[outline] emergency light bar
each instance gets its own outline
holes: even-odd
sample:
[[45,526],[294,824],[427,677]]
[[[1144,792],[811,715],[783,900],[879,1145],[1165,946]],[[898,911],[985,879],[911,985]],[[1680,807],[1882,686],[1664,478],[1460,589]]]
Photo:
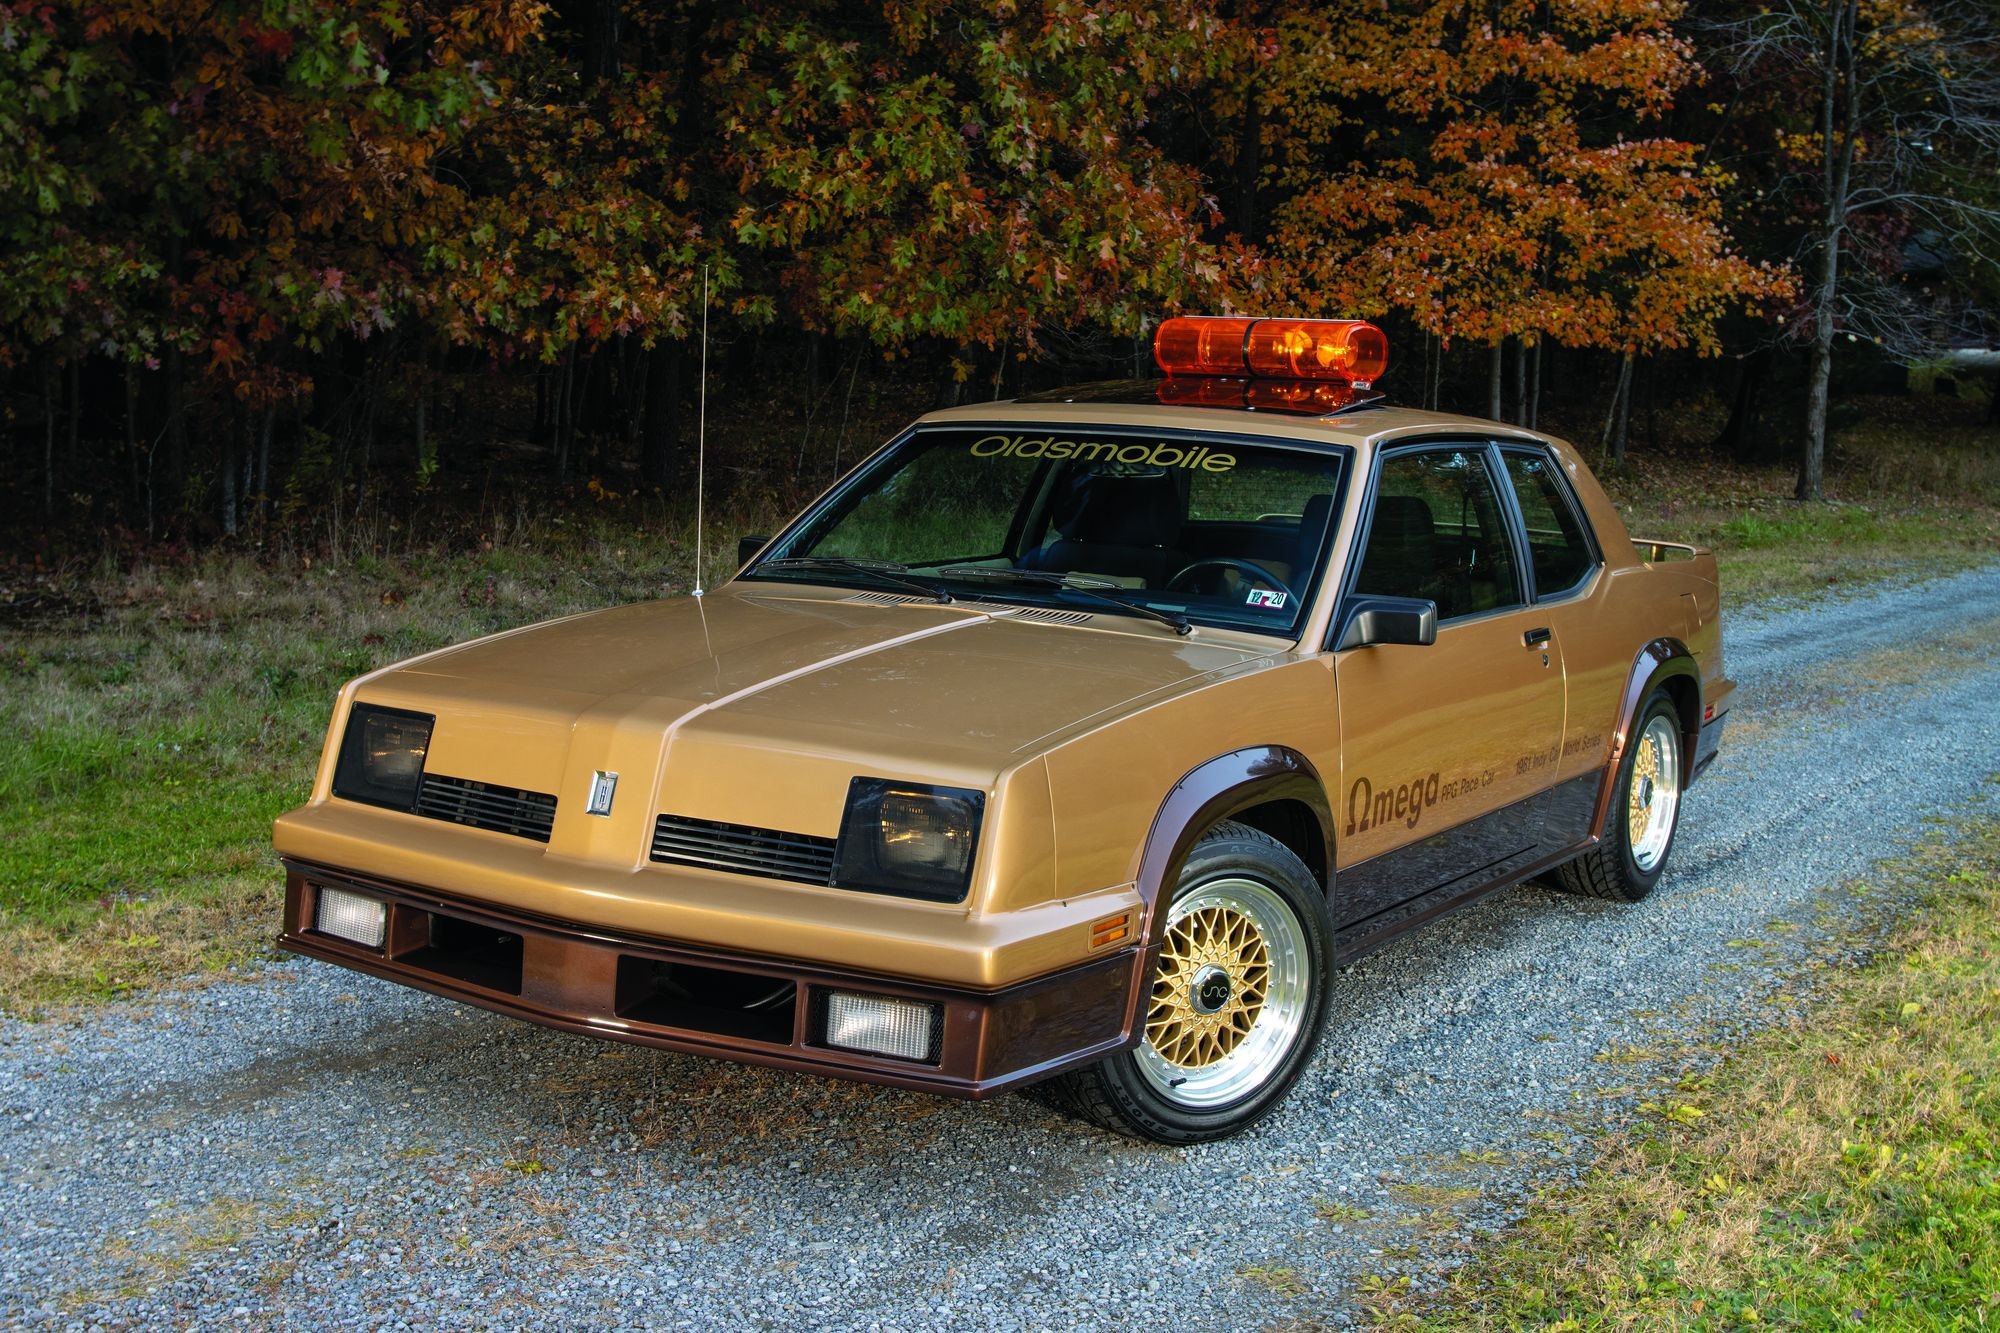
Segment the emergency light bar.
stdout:
[[1366,390],[1385,371],[1388,357],[1386,338],[1379,328],[1365,321],[1182,316],[1165,320],[1155,333],[1155,361],[1168,376],[1240,376],[1333,381]]
[[1184,377],[1163,379],[1156,384],[1156,395],[1160,403],[1171,406],[1235,407],[1316,415],[1335,414],[1361,402],[1379,397],[1340,382],[1313,380]]

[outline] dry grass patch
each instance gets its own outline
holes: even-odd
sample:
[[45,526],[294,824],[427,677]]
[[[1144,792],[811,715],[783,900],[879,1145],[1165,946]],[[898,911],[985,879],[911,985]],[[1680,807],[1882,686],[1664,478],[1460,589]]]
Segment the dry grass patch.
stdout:
[[1635,535],[1692,542],[1716,549],[1727,605],[1804,599],[1827,591],[1901,577],[1941,575],[1972,567],[2000,557],[2000,432],[1985,424],[1983,406],[1953,399],[1886,397],[1861,401],[1862,422],[1836,433],[1831,453],[1825,505],[1803,506],[1791,499],[1795,476],[1792,466],[1745,466],[1721,461],[1695,447],[1721,424],[1698,414],[1692,432],[1660,451],[1637,451],[1623,474],[1602,477]]
[[269,877],[242,877],[209,888],[197,895],[127,904],[118,909],[92,913],[66,929],[33,919],[10,922],[0,932],[0,1005],[36,1017],[87,1000],[138,993],[172,982],[197,982],[223,974],[225,969],[252,967],[269,949],[281,892]]
[[1749,1042],[1710,1076],[1691,1077],[1655,1091],[1638,1126],[1615,1139],[1581,1187],[1541,1199],[1521,1225],[1427,1296],[1380,1289],[1367,1299],[1378,1324],[1402,1330],[1490,1329],[1981,1328],[2000,1325],[2000,821],[1988,816],[1959,841],[1927,847],[1888,873],[1932,892],[1923,914],[1863,971],[1829,973],[1807,1017]]

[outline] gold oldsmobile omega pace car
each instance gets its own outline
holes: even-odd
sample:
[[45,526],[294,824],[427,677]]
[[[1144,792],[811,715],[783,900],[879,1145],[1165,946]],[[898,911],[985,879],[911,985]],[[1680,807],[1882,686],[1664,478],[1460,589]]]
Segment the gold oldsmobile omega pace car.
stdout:
[[933,412],[860,465],[773,539],[748,538],[741,572],[708,595],[629,605],[502,633],[364,675],[341,690],[310,802],[275,824],[288,881],[284,948],[566,1030],[780,1068],[976,1098],[1046,1080],[1064,1105],[1105,1125],[1170,1143],[1230,1134],[1272,1109],[1315,1049],[1337,966],[1491,890],[1546,872],[1579,892],[1633,902],[1652,890],[1670,854],[1682,792],[1714,756],[1732,687],[1723,675],[1715,562],[1703,550],[1634,539],[1573,449],[1505,424],[1388,407],[1367,392],[1387,360],[1380,331],[1352,321],[1174,319],[1155,340],[1164,378]]

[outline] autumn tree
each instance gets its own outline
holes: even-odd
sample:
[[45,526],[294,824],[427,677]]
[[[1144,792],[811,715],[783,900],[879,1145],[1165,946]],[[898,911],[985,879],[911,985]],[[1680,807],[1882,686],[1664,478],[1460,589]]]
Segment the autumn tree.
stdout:
[[1968,278],[1988,268],[2000,252],[2000,205],[1992,187],[2000,168],[2000,36],[1988,5],[1947,0],[1776,0],[1741,18],[1715,27],[1717,61],[1738,83],[1790,90],[1778,146],[1778,185],[1799,219],[1799,257],[1806,276],[1805,301],[1792,326],[1812,358],[1796,496],[1808,502],[1822,498],[1834,346],[1837,337],[1868,339],[1903,361],[1928,360],[1966,331],[1955,303],[1913,293],[1903,281],[1913,247],[1929,252]]
[[1685,347],[1715,351],[1714,326],[1721,314],[1784,289],[1783,274],[1745,260],[1730,247],[1718,205],[1719,177],[1701,166],[1697,146],[1658,133],[1658,121],[1697,74],[1688,46],[1673,30],[1676,6],[1634,3],[1506,3],[1480,7],[1438,1],[1385,8],[1349,3],[1286,12],[1272,24],[1256,79],[1265,181],[1276,198],[1261,280],[1268,300],[1302,311],[1372,315],[1399,311],[1430,335],[1489,346],[1491,414],[1501,415],[1501,351],[1509,338],[1535,348],[1543,339],[1622,352]]
[[738,241],[777,259],[763,309],[893,349],[925,338],[1033,352],[1049,328],[1092,327],[1133,334],[1147,317],[1207,297],[1224,286],[1226,251],[1203,235],[1217,214],[1196,173],[1146,137],[1157,103],[1217,72],[1223,24],[1200,0],[1052,0],[1039,4],[905,0],[865,7],[820,3],[752,5],[730,24],[719,122],[744,198],[730,225]]
[[[168,441],[167,489],[212,487],[224,531],[234,531],[252,487],[267,490],[268,459],[254,460],[258,429],[281,404],[302,401],[343,348],[395,331],[419,308],[423,246],[457,220],[460,192],[436,171],[438,157],[475,124],[492,97],[484,66],[533,34],[540,7],[528,0],[488,0],[483,5],[151,0],[72,2],[10,8],[0,19],[0,116],[11,117],[0,175],[25,207],[7,209],[0,357],[77,368],[86,355],[107,358],[159,379],[160,427],[143,446],[147,513],[155,501],[153,448]],[[188,454],[189,421],[199,414],[212,444],[199,458]],[[81,404],[71,395],[71,433]]]

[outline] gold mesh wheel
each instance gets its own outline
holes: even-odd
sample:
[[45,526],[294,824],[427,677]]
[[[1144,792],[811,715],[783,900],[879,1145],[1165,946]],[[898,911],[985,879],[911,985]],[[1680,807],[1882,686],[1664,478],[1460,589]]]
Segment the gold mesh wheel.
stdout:
[[1207,1068],[1231,1054],[1250,1033],[1263,1006],[1270,973],[1269,950],[1255,922],[1230,906],[1213,904],[1180,918],[1168,930],[1147,1019],[1147,1038],[1164,1059],[1183,1068]]
[[1280,1076],[1305,1029],[1312,998],[1311,953],[1304,926],[1293,907],[1270,885],[1248,877],[1228,876],[1206,881],[1180,893],[1169,911],[1160,963],[1150,996],[1143,1042],[1134,1050],[1138,1071],[1158,1094],[1184,1109],[1206,1111],[1232,1105],[1256,1094]]
[[1627,788],[1628,843],[1635,864],[1641,872],[1650,872],[1661,862],[1672,835],[1679,801],[1679,731],[1669,716],[1654,716],[1639,737]]

